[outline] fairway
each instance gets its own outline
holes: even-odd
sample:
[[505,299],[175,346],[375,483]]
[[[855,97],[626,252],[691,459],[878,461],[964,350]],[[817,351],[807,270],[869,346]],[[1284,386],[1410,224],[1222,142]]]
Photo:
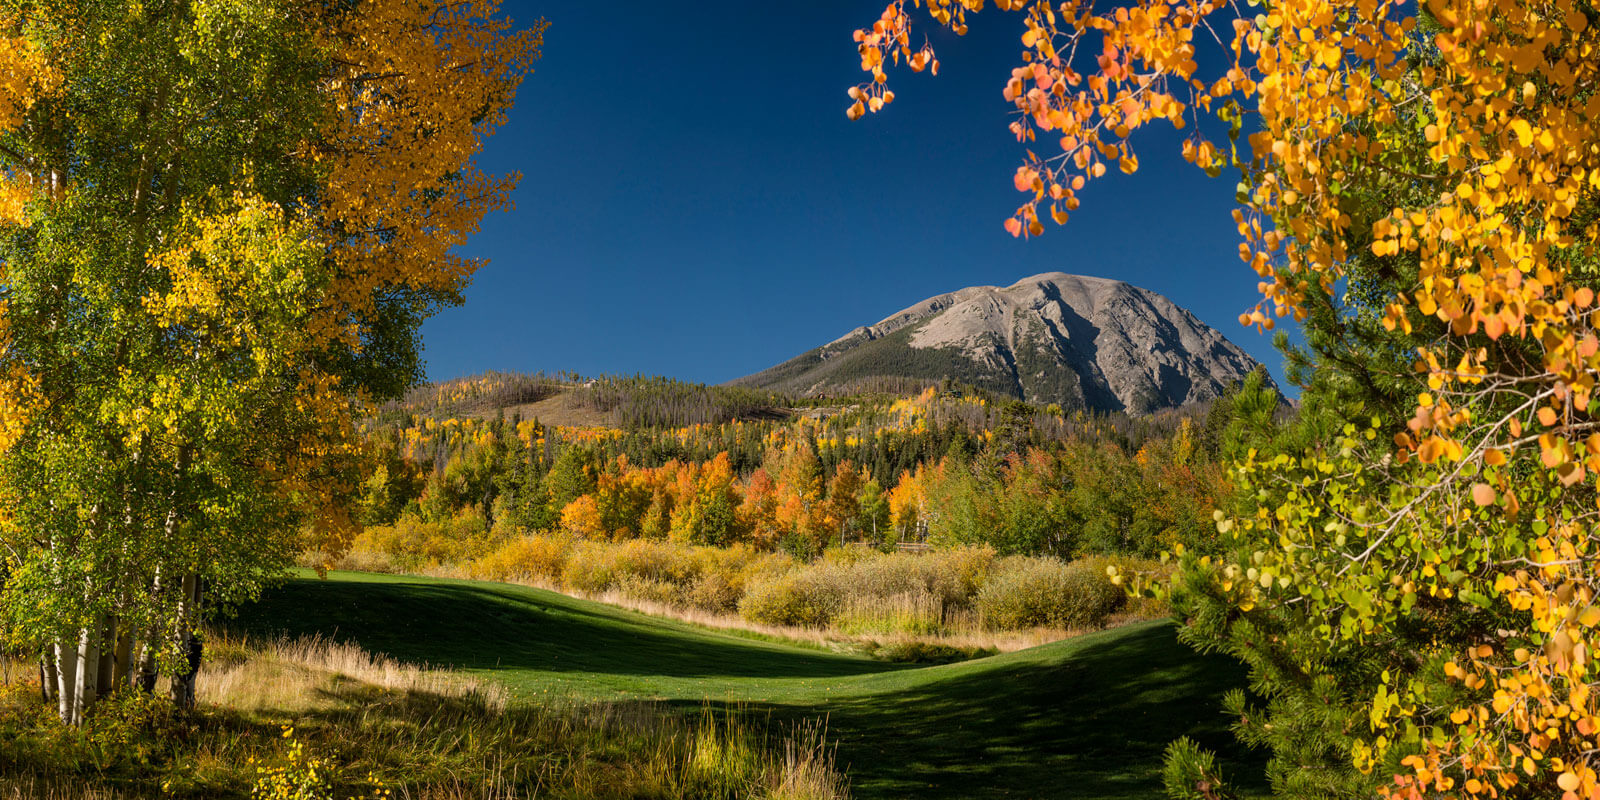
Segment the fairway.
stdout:
[[1148,798],[1161,796],[1160,755],[1169,741],[1185,734],[1218,751],[1224,771],[1239,778],[1260,774],[1261,766],[1234,744],[1218,702],[1222,693],[1244,683],[1241,669],[1225,659],[1199,656],[1177,641],[1169,623],[1146,623],[993,657],[944,666],[914,667],[740,637],[526,587],[507,584],[333,572],[327,580],[299,577],[241,613],[237,624],[254,634],[324,634],[408,661],[454,667],[501,682],[524,701],[650,699],[697,711],[706,704],[738,706],[783,721],[824,717],[858,798]]

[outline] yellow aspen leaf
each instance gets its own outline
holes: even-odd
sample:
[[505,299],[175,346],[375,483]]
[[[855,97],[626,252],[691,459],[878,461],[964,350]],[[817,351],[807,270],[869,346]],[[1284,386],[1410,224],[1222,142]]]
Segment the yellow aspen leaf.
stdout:
[[1509,125],[1519,144],[1526,147],[1533,143],[1533,133],[1530,124],[1525,120],[1519,118],[1513,120]]

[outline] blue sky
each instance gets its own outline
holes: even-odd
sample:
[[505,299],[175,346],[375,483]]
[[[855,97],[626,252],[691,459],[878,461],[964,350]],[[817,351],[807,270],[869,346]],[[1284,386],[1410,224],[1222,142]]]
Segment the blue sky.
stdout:
[[1020,51],[1021,17],[992,10],[973,18],[966,38],[923,27],[939,50],[941,75],[891,73],[896,103],[855,123],[846,119],[847,88],[862,79],[850,33],[878,17],[881,1],[825,0],[786,3],[721,0],[689,4],[506,1],[503,9],[518,22],[549,19],[543,58],[524,82],[509,122],[488,144],[481,162],[490,172],[522,171],[514,211],[493,215],[462,253],[490,259],[467,290],[465,306],[444,310],[423,327],[429,378],[439,380],[492,370],[664,375],[714,384],[765,368],[927,297],[969,285],[1008,285],[1027,275],[1054,270],[1121,279],[1163,293],[1218,329],[1281,375],[1281,360],[1266,336],[1238,326],[1237,315],[1254,305],[1256,276],[1237,259],[1238,238],[1230,221],[1235,178],[1209,179],[1178,156],[1178,135],[1166,126],[1147,129],[1136,143],[1142,170],[1091,183],[1069,223],[1033,240],[1012,239],[1001,226],[1019,200],[1011,179],[1023,153],[1007,129],[1010,108],[1000,94]]

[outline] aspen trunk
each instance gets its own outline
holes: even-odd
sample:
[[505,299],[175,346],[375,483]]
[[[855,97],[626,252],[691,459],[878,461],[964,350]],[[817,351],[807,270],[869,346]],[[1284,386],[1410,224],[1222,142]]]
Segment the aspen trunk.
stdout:
[[203,646],[195,630],[199,616],[202,586],[198,576],[188,575],[183,578],[181,586],[182,598],[179,613],[179,627],[180,645],[187,658],[187,664],[183,672],[173,675],[171,681],[171,696],[174,703],[180,709],[189,710],[195,706],[195,682],[201,659]]
[[56,673],[57,679],[56,697],[58,702],[58,714],[63,723],[72,725],[74,699],[76,695],[76,671],[77,663],[75,647],[63,640],[52,647],[57,667]]
[[58,713],[63,723],[72,726],[81,725],[89,708],[98,695],[101,651],[101,626],[93,625],[79,630],[75,641],[63,640],[54,647],[57,664]]
[[[156,648],[154,643],[159,641],[159,631],[152,629],[145,633],[144,637],[139,643],[139,654],[131,679],[132,686],[148,695],[154,692],[157,676],[155,661]],[[155,567],[151,590],[151,595],[159,597],[162,590],[162,572],[159,564]],[[170,537],[175,521],[175,513],[169,512],[165,525],[165,531]]]
[[40,660],[40,679],[42,700],[47,704],[51,703],[55,698],[58,681],[54,648],[47,648]]
[[87,711],[98,695],[98,665],[100,654],[100,626],[92,625],[80,631],[76,655],[74,697],[70,707],[71,716],[67,723],[74,726],[82,725]]

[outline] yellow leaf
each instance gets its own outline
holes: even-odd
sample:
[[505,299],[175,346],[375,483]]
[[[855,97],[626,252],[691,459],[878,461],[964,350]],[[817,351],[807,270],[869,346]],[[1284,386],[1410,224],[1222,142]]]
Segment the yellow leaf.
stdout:
[[1519,118],[1512,121],[1509,126],[1520,144],[1525,147],[1530,145],[1533,141],[1533,135],[1531,127],[1528,122]]

